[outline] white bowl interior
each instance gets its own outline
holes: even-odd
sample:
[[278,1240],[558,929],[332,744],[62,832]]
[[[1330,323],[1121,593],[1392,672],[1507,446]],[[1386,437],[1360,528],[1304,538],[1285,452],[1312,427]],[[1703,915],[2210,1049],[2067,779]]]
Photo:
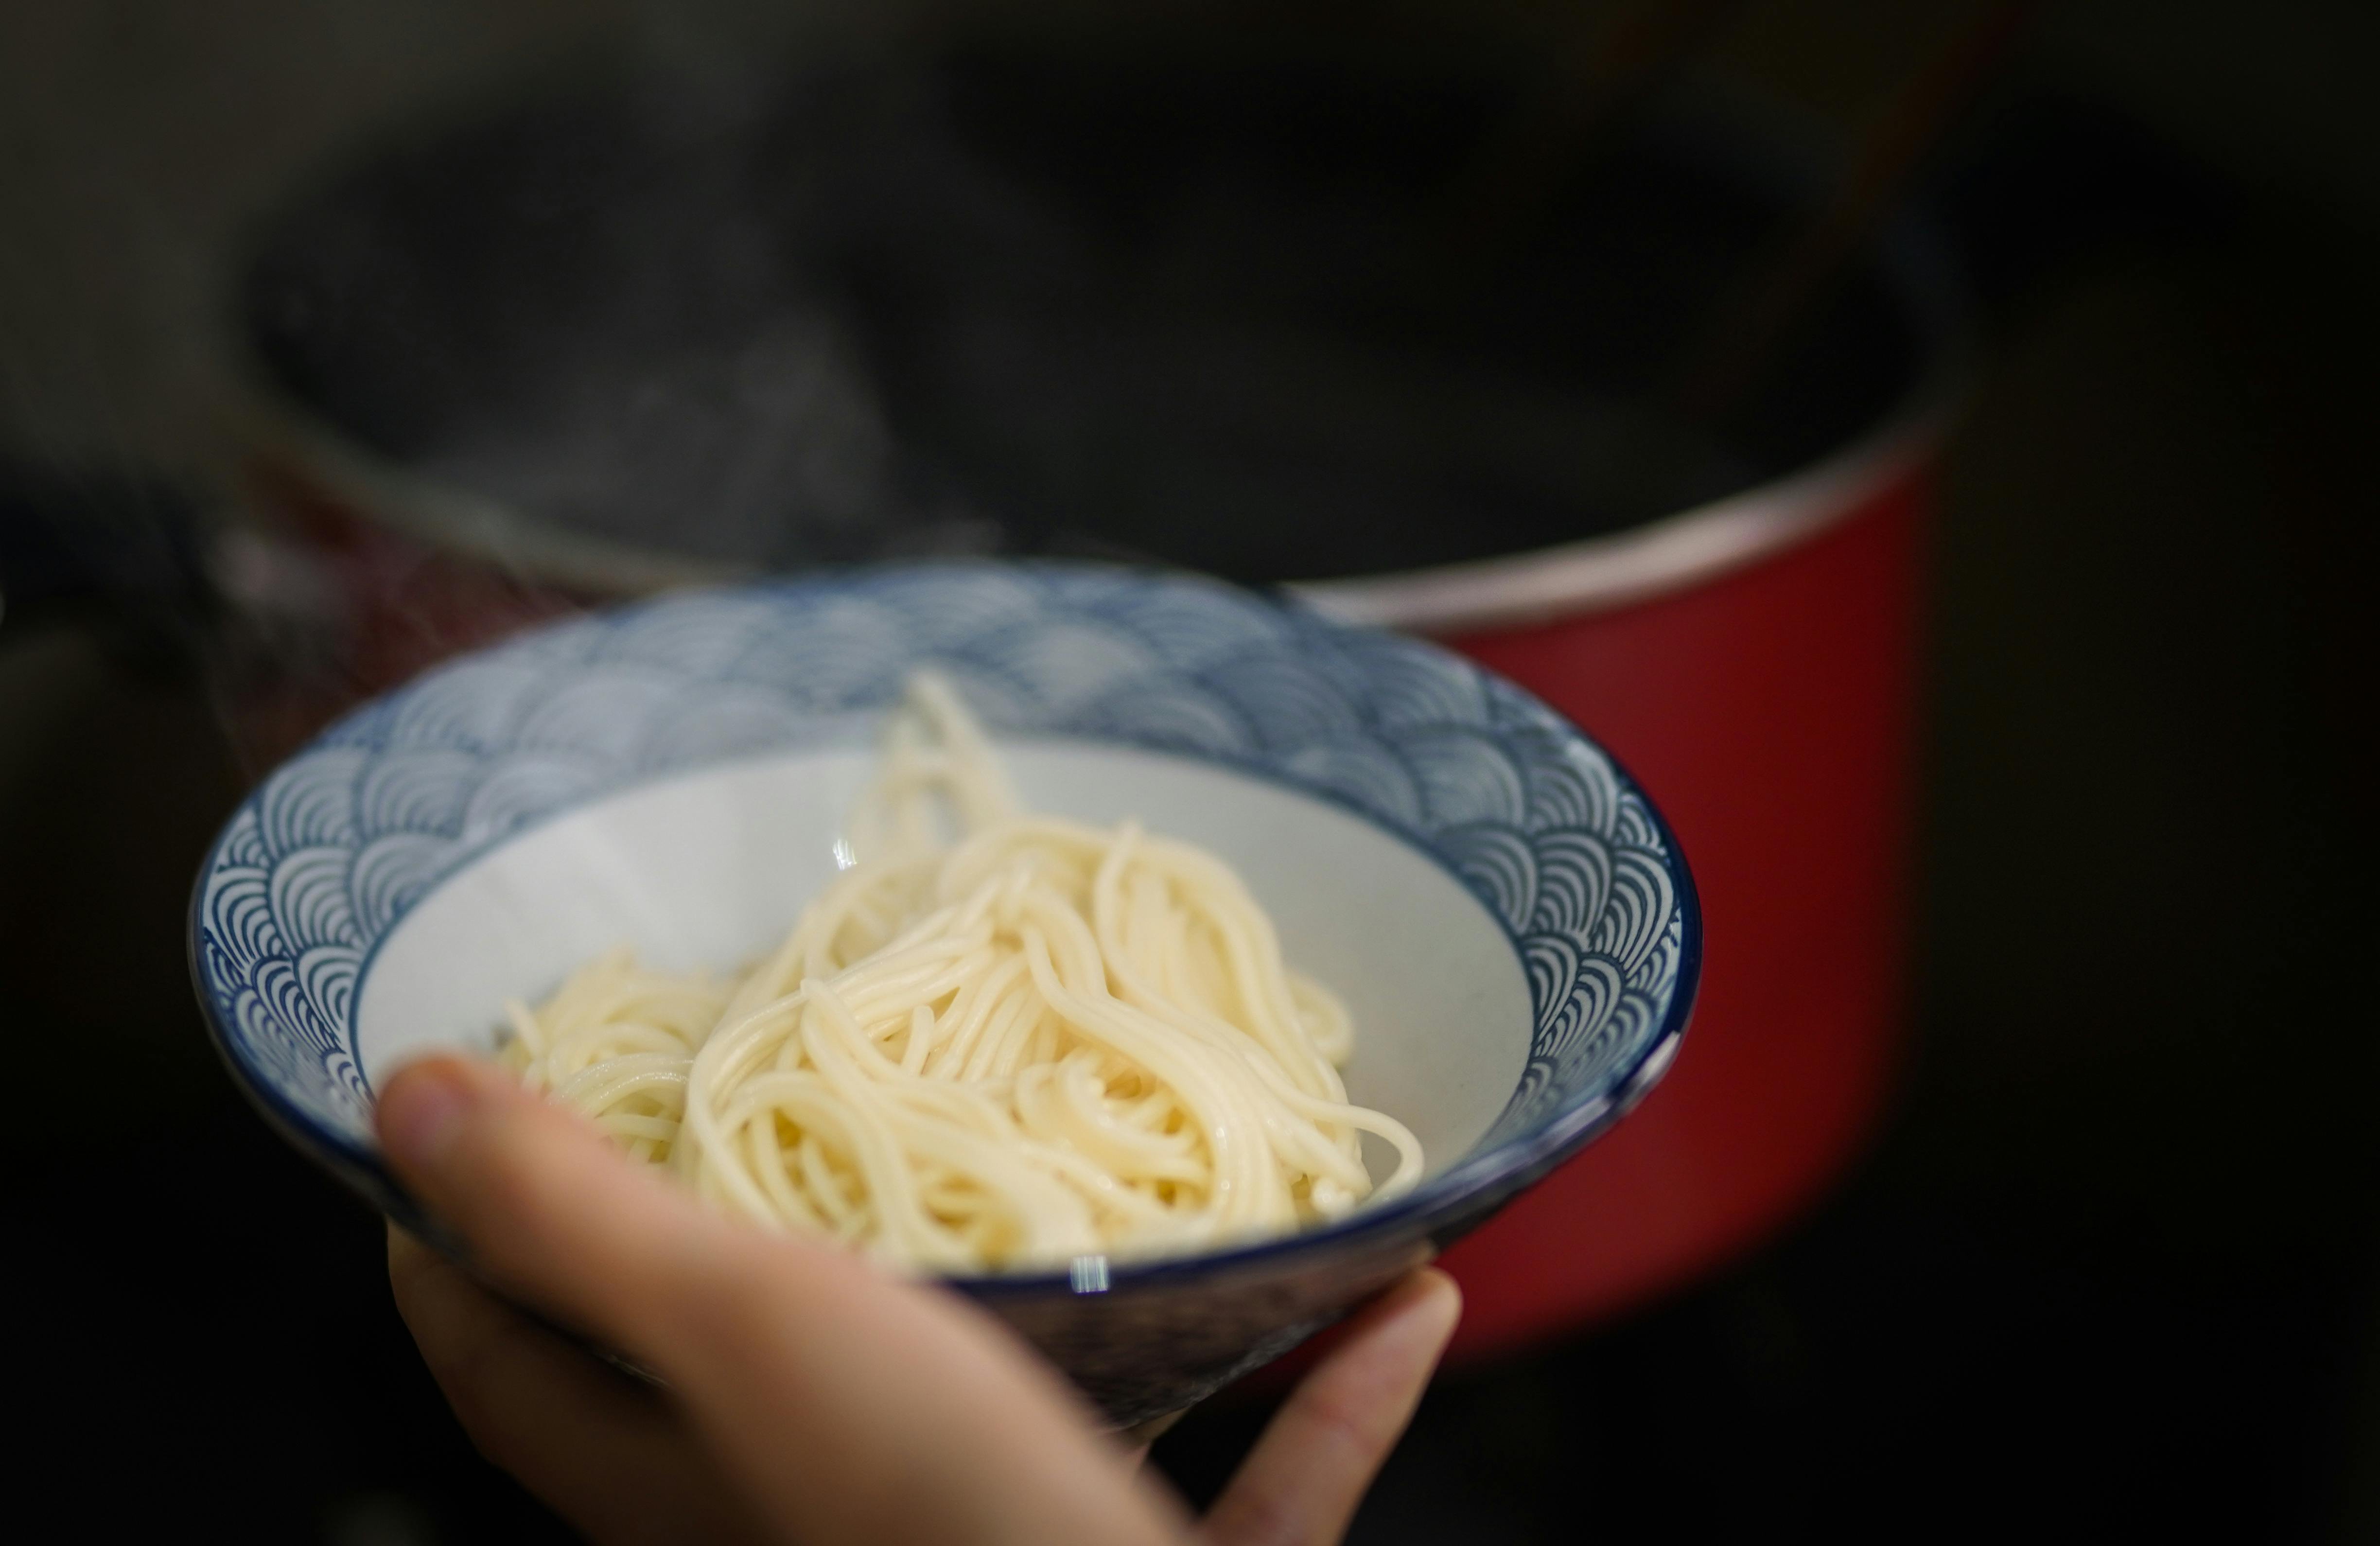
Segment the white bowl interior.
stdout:
[[[436,1046],[485,1052],[493,1044],[504,998],[540,999],[579,963],[623,942],[662,968],[732,968],[773,946],[834,871],[832,843],[873,760],[864,745],[718,764],[583,805],[497,846],[438,885],[401,920],[366,967],[356,1006],[357,1046],[367,1078]],[[1277,923],[1289,963],[1338,991],[1354,1016],[1357,1046],[1346,1074],[1351,1098],[1397,1116],[1415,1132],[1435,1172],[1475,1145],[1510,1100],[1525,1066],[1534,1018],[1527,978],[1511,939],[1486,907],[1437,862],[1375,824],[1322,800],[1204,762],[1108,744],[1021,740],[1001,748],[1021,795],[1031,808],[1098,822],[1136,818],[1152,831],[1204,845],[1235,866]],[[1366,1155],[1380,1175],[1385,1147]]]

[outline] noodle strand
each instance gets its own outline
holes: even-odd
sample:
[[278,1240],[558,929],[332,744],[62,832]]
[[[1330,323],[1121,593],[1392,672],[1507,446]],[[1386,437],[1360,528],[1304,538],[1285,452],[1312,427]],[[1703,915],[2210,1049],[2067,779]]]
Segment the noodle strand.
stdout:
[[[1023,811],[989,742],[947,682],[920,673],[887,724],[879,771],[846,822],[848,867],[812,902],[777,949],[739,980],[649,972],[622,948],[589,962],[537,1008],[508,1002],[503,1058],[532,1086],[589,1115],[638,1158],[674,1170],[713,1204],[770,1228],[821,1234],[911,1270],[977,1272],[1049,1264],[1087,1252],[1142,1255],[1196,1248],[1322,1223],[1415,1184],[1424,1163],[1420,1146],[1401,1122],[1347,1102],[1339,1069],[1354,1050],[1352,1022],[1332,993],[1285,967],[1274,926],[1233,871],[1209,853],[1123,824],[1111,831]],[[1361,1153],[1367,1132],[1395,1152],[1393,1172],[1375,1186]]]

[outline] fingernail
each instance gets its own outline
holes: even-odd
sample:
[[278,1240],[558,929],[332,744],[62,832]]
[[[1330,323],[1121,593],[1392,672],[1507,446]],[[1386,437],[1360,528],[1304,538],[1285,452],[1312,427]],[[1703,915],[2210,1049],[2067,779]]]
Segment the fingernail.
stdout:
[[400,1070],[390,1081],[379,1100],[376,1122],[383,1146],[403,1167],[426,1170],[434,1168],[451,1145],[476,1095],[456,1068],[434,1062]]

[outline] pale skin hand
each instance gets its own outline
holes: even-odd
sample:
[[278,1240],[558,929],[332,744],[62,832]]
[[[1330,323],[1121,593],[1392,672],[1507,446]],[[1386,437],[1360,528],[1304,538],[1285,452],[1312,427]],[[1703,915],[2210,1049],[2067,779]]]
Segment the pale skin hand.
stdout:
[[662,1376],[668,1396],[639,1387],[521,1316],[428,1248],[392,1230],[389,1266],[398,1306],[459,1418],[480,1450],[596,1541],[766,1541],[939,1546],[1136,1546],[1204,1540],[1213,1546],[1314,1546],[1341,1540],[1358,1501],[1404,1426],[1459,1314],[1459,1295],[1442,1272],[1418,1272],[1374,1301],[1291,1397],[1206,1520],[1195,1524],[1054,1374],[992,1319],[953,1294],[893,1280],[849,1255],[731,1223],[620,1153],[584,1120],[531,1094],[492,1065],[440,1056],[404,1069],[388,1082],[376,1114],[382,1143],[398,1172],[513,1296],[614,1347]]

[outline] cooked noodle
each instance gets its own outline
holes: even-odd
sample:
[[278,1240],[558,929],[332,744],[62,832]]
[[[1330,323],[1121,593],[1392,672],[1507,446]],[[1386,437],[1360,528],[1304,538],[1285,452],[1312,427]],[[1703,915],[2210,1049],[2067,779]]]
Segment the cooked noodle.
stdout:
[[[804,911],[782,946],[739,980],[647,971],[625,947],[588,964],[536,1010],[513,1002],[504,1058],[532,1085],[593,1117],[635,1156],[676,1171],[715,1205],[767,1226],[824,1235],[913,1269],[955,1273],[1045,1264],[1091,1253],[1146,1255],[1190,1250],[1344,1216],[1366,1197],[1401,1193],[1419,1177],[1423,1156],[1411,1132],[1385,1114],[1348,1103],[1338,1070],[1354,1048],[1350,1018],[1333,994],[1284,967],[1273,927],[1233,870],[1208,852],[1124,825],[1107,830],[1022,811],[987,741],[946,683],[921,673],[888,723],[882,761],[835,849],[844,871]],[[1360,1155],[1366,1131],[1396,1151],[1394,1172],[1375,1187]]]

